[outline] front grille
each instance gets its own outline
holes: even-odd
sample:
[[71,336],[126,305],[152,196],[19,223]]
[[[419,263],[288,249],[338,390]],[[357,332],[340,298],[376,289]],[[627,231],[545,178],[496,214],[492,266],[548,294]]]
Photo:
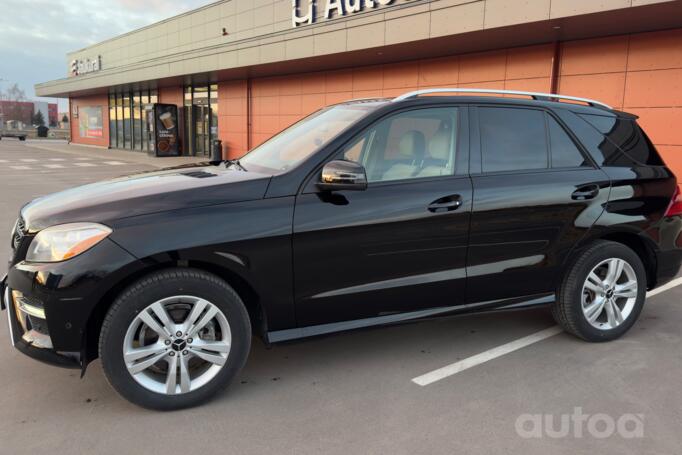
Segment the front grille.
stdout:
[[25,223],[22,217],[19,217],[15,225],[15,227],[12,233],[12,238],[11,245],[13,251],[16,251],[21,244],[21,242],[26,233],[26,228]]

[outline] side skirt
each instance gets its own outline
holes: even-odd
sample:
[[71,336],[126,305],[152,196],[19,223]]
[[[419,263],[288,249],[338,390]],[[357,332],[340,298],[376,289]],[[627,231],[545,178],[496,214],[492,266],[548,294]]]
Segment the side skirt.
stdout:
[[439,316],[466,313],[472,313],[485,310],[505,310],[544,305],[554,302],[556,296],[552,293],[520,297],[512,299],[507,299],[444,307],[440,307],[424,310],[346,321],[267,332],[267,343],[274,343],[357,329],[369,327],[393,324],[407,321],[418,320]]

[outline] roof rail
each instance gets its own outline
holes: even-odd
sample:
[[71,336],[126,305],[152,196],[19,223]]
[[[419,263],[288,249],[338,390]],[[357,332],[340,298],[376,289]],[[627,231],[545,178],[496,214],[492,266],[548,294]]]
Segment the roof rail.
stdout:
[[366,103],[380,101],[387,101],[391,100],[391,98],[385,97],[367,97],[363,98],[359,98],[351,99],[340,102],[336,104],[357,103]]
[[484,93],[506,95],[516,95],[529,96],[535,100],[552,101],[569,100],[583,102],[594,107],[598,106],[612,110],[612,107],[604,103],[591,99],[555,94],[532,92],[509,90],[481,89],[469,88],[436,88],[434,89],[424,89],[406,93],[393,99],[396,102],[418,97],[422,95],[437,93]]

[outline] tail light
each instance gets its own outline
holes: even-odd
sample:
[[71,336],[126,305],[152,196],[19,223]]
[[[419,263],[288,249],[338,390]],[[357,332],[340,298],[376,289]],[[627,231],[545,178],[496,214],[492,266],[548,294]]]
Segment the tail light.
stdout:
[[680,190],[679,186],[676,186],[675,191],[665,215],[667,217],[682,215],[682,194]]

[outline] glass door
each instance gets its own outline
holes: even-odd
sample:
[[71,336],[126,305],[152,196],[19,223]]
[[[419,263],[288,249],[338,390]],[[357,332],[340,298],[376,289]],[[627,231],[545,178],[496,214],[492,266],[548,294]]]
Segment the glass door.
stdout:
[[203,105],[194,105],[195,115],[195,139],[194,143],[195,147],[195,155],[200,156],[206,156],[210,155],[210,128],[209,124],[210,120],[210,107]]
[[217,92],[218,88],[216,84],[204,86],[186,86],[184,92],[184,123],[185,141],[184,154],[195,156],[210,156],[212,139],[217,138]]

